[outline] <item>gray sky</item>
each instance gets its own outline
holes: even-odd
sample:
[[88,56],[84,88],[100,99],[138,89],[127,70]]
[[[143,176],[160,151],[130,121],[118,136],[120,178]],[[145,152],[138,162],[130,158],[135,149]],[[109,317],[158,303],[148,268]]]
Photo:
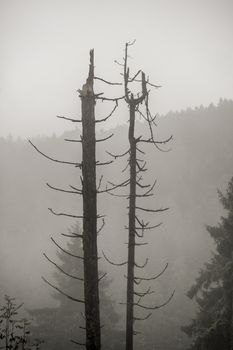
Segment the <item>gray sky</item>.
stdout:
[[[82,86],[88,70],[88,50],[95,47],[95,57],[96,75],[115,80],[119,79],[120,68],[113,61],[122,59],[124,44],[127,40],[138,39],[131,51],[131,61],[132,67],[144,69],[154,83],[162,84],[163,88],[153,92],[153,111],[163,114],[171,110],[179,110],[190,106],[207,105],[212,102],[217,103],[220,98],[233,98],[233,42],[232,38],[233,28],[233,2],[229,0],[124,0],[101,0],[97,1],[65,0],[0,0],[0,115],[1,121],[0,136],[6,136],[10,133],[14,136],[48,135],[61,132],[70,125],[54,118],[57,113],[79,118],[80,102],[76,90]],[[122,122],[125,117],[122,112],[116,122]],[[104,87],[107,95],[110,88]],[[102,85],[98,91],[103,91]]]

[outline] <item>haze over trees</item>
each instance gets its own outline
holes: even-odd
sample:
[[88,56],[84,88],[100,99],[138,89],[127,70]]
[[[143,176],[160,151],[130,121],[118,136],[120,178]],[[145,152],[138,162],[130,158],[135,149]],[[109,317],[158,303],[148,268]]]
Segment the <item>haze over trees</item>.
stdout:
[[[185,295],[193,282],[204,262],[208,261],[214,248],[212,240],[205,233],[205,223],[216,227],[219,214],[225,214],[219,205],[216,195],[216,188],[220,188],[224,193],[227,183],[232,175],[232,126],[233,101],[220,101],[219,105],[172,113],[160,119],[161,138],[170,129],[175,139],[172,152],[155,156],[150,151],[147,156],[150,161],[152,173],[159,179],[158,201],[172,208],[163,225],[152,239],[152,248],[147,247],[156,266],[169,257],[171,269],[167,271],[166,278],[162,279],[156,289],[162,300],[167,290],[176,287],[176,297],[166,309],[153,316],[143,331],[145,335],[135,346],[151,349],[155,344],[158,349],[184,349],[188,343],[187,337],[179,331],[180,325],[189,323],[189,318],[194,317],[195,305],[188,300]],[[67,219],[54,220],[47,212],[46,208],[52,206],[56,207],[60,197],[42,188],[44,183],[56,177],[58,184],[63,184],[67,178],[75,179],[76,174],[70,169],[63,169],[60,165],[53,167],[36,156],[23,140],[1,139],[1,149],[0,153],[2,166],[1,183],[2,200],[0,213],[1,217],[0,223],[2,238],[0,261],[1,285],[8,294],[20,296],[34,307],[36,302],[39,307],[53,302],[48,300],[48,292],[40,282],[40,276],[48,270],[47,262],[41,261],[41,250],[53,253],[54,247],[47,247],[48,232],[65,232],[70,223]],[[112,217],[111,232],[104,230],[99,240],[104,248],[110,249],[112,259],[118,258],[114,253],[115,246],[123,247],[125,239],[121,233],[120,218],[125,205],[120,199],[111,205],[111,197],[101,204],[104,213]],[[67,155],[68,148],[63,149],[62,138],[53,137],[49,138],[37,138],[36,143],[48,152]],[[108,286],[109,292],[118,302],[123,300],[124,283],[119,283],[121,276],[115,273],[113,282]],[[123,146],[127,127],[119,126],[115,131],[116,137],[111,141]],[[79,209],[82,205],[64,197],[64,205],[72,211]],[[120,169],[113,165],[115,179],[120,178]],[[25,257],[23,249],[17,250],[18,246],[31,246]],[[71,131],[62,137],[72,138],[78,131]],[[69,148],[70,156],[77,157],[77,150]],[[107,167],[104,171],[105,178],[111,178]],[[97,135],[102,138],[108,134],[101,130]],[[123,258],[125,252],[119,250],[119,258]],[[38,272],[30,269],[37,264]],[[118,313],[123,314],[122,309],[117,306]],[[100,154],[105,152],[105,148],[100,148]],[[138,127],[144,128],[142,121]],[[105,269],[111,270],[106,263]],[[142,258],[147,255],[142,251]],[[36,296],[34,290],[40,291]]]

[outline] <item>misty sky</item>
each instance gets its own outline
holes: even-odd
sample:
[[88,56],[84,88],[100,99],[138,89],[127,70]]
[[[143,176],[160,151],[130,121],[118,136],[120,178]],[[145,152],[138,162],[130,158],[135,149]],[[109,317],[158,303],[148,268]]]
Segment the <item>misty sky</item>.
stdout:
[[[121,60],[125,42],[134,39],[138,40],[130,52],[132,67],[144,69],[150,76],[151,81],[162,85],[163,88],[153,92],[153,108],[162,115],[171,110],[176,110],[219,102],[219,98],[233,98],[233,42],[232,38],[233,28],[233,2],[229,0],[124,0],[101,0],[97,1],[63,0],[0,0],[0,109],[1,121],[0,136],[6,136],[10,133],[14,136],[48,135],[61,132],[71,125],[55,119],[57,113],[79,118],[80,102],[76,90],[82,86],[86,77],[88,65],[88,50],[95,47],[95,57],[96,75],[115,80],[120,80],[120,67],[113,63],[115,59]],[[121,122],[125,120],[122,112],[117,121]],[[109,88],[97,86],[108,94]]]

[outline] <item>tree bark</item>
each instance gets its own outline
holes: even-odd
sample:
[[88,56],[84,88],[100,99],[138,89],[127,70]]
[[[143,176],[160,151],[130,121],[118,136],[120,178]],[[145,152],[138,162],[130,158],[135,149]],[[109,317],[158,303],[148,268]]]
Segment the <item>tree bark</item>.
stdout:
[[128,262],[127,285],[127,299],[126,322],[126,350],[133,350],[133,329],[134,307],[134,273],[135,251],[135,226],[136,204],[136,141],[134,136],[135,120],[135,106],[133,102],[130,105],[130,119],[129,132],[128,136],[130,145],[130,184],[129,207],[129,230],[128,253]]
[[83,185],[83,240],[84,262],[84,287],[85,307],[86,329],[86,350],[97,350],[101,349],[100,323],[99,304],[98,273],[97,229],[97,202],[96,179],[96,156],[95,121],[95,97],[93,89],[94,73],[94,51],[90,50],[90,60],[89,75],[86,82],[83,86],[82,91],[80,91],[80,95],[82,103],[82,126],[83,130],[82,147],[82,154],[83,158],[82,163]]

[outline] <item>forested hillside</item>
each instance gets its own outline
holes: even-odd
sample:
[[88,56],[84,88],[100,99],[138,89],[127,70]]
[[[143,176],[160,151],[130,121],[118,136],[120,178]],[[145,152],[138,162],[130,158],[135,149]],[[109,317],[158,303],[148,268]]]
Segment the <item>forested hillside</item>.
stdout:
[[[156,224],[162,221],[163,225],[147,235],[147,240],[150,244],[141,249],[142,257],[149,256],[148,272],[159,273],[167,261],[169,265],[165,275],[155,283],[155,294],[151,297],[151,301],[161,303],[175,287],[176,291],[174,298],[167,307],[154,313],[151,319],[142,324],[148,343],[157,344],[157,349],[183,349],[186,342],[185,335],[180,332],[180,327],[192,316],[193,305],[186,295],[203,262],[207,261],[214,248],[205,230],[205,224],[215,225],[222,213],[216,194],[217,188],[223,190],[233,174],[233,140],[232,136],[233,126],[233,101],[221,100],[217,106],[201,107],[178,112],[172,112],[165,116],[157,118],[157,140],[173,135],[173,140],[166,148],[169,152],[161,152],[148,146],[147,157],[150,179],[157,179],[156,195],[150,203],[155,207],[170,207],[166,213],[152,215],[151,222]],[[79,170],[68,165],[55,164],[37,154],[26,140],[14,140],[10,138],[0,140],[1,179],[0,184],[0,230],[1,234],[0,263],[1,294],[6,293],[27,299],[27,304],[32,308],[54,305],[53,299],[48,297],[50,291],[39,278],[42,274],[52,278],[52,268],[42,256],[43,250],[55,257],[55,248],[48,240],[52,234],[65,246],[65,242],[58,234],[67,231],[73,220],[56,217],[49,213],[48,208],[77,214],[81,208],[81,201],[79,197],[51,191],[46,185],[47,182],[55,186],[79,186],[80,176]],[[106,226],[99,238],[100,247],[114,260],[126,257],[126,233],[123,226],[127,224],[127,201],[104,194],[99,199],[100,213],[106,215]],[[80,144],[63,142],[64,138],[79,137],[80,133],[79,129],[73,129],[60,137],[38,137],[32,141],[44,152],[60,159],[75,161],[81,158]],[[127,128],[119,125],[116,129],[107,131],[99,130],[98,138],[105,137],[114,132],[114,137],[108,141],[108,147],[99,143],[98,157],[102,162],[110,159],[106,151],[121,152],[127,147]],[[103,259],[101,268],[111,272],[113,281],[108,292],[118,302],[124,300],[124,268],[111,267]],[[99,176],[104,175],[103,184],[109,181],[117,182],[125,179],[126,173],[122,173],[125,164],[117,161],[99,170]],[[151,329],[156,324],[156,333]],[[139,127],[144,128],[143,121]],[[140,342],[144,341],[142,336]]]

